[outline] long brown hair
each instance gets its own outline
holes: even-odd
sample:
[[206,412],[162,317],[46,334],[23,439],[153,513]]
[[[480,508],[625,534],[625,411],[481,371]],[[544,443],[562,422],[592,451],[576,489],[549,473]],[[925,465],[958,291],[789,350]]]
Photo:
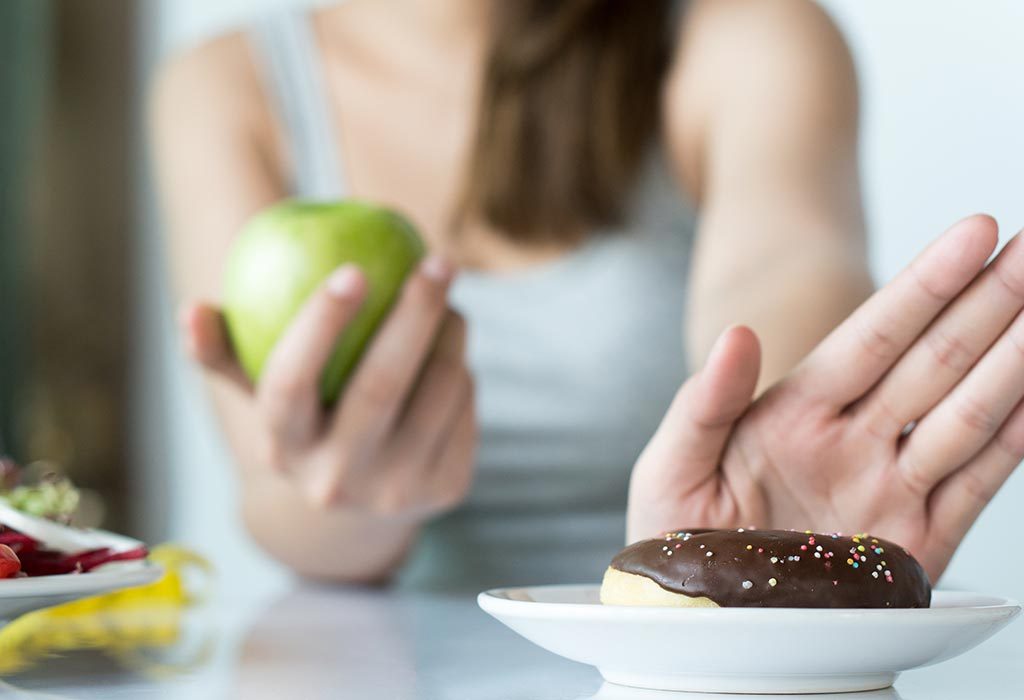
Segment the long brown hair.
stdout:
[[570,240],[586,229],[614,223],[621,218],[625,198],[659,125],[661,85],[669,62],[671,0],[494,0],[491,44],[484,71],[476,135],[468,169],[462,213],[478,216],[512,239],[537,242]]

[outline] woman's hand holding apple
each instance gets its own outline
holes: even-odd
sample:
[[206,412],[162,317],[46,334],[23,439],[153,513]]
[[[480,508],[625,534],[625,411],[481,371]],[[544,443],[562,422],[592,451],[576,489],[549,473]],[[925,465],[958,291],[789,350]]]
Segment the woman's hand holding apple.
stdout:
[[322,372],[338,338],[357,313],[367,293],[367,280],[356,265],[342,265],[312,293],[273,349],[256,386],[250,382],[234,357],[220,310],[203,304],[186,308],[182,320],[189,354],[209,371],[224,378],[245,395],[259,419],[261,431],[255,436],[260,467],[288,474],[311,505],[324,508],[337,507],[416,522],[453,507],[463,500],[471,484],[477,439],[472,380],[465,361],[465,321],[447,308],[446,297],[453,275],[452,267],[439,257],[429,257],[409,276],[392,310],[377,331],[334,407],[324,408],[319,391]]

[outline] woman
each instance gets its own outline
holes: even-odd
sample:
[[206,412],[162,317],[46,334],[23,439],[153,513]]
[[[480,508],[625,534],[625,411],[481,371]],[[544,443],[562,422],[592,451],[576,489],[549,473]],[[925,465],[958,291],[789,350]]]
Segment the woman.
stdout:
[[[155,87],[153,135],[183,313],[183,332],[190,354],[209,371],[219,414],[238,463],[245,523],[267,552],[303,575],[339,581],[380,581],[399,571],[412,585],[446,585],[594,579],[621,543],[678,526],[755,526],[872,531],[907,545],[937,579],[973,521],[1024,454],[1024,341],[1016,316],[1024,305],[1024,252],[1012,243],[986,268],[998,236],[993,220],[977,215],[954,226],[891,283],[857,308],[870,293],[858,187],[856,85],[848,50],[827,17],[809,0],[697,0],[677,14],[677,3],[588,0],[481,3],[474,0],[352,0],[311,13],[281,13],[170,61]],[[310,299],[274,352],[258,387],[248,385],[232,356],[217,307],[191,300],[217,298],[226,251],[241,224],[256,210],[286,196],[371,199],[398,207],[417,223],[433,252],[411,278],[336,406],[326,411],[317,403],[316,380],[334,339],[358,308],[367,284],[358,269],[339,268]]]

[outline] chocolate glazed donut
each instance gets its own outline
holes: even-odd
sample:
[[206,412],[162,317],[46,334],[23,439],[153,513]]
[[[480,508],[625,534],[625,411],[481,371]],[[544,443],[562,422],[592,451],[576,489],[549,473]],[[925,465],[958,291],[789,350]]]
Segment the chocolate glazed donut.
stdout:
[[724,607],[871,608],[918,608],[930,605],[931,587],[923,568],[902,546],[867,534],[848,536],[793,531],[741,529],[737,530],[694,530],[665,533],[664,537],[637,542],[620,552],[612,561],[602,585],[601,599],[604,604]]

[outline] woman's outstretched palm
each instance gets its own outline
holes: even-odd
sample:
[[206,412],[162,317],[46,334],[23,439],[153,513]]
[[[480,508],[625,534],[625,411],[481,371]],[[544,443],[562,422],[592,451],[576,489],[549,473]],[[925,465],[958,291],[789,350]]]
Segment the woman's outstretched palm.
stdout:
[[673,528],[754,526],[852,532],[869,531],[903,544],[919,558],[934,581],[942,573],[968,528],[1024,456],[1024,286],[1024,245],[1015,238],[989,266],[985,264],[998,242],[995,221],[978,215],[958,223],[827,337],[789,376],[751,403],[758,376],[760,349],[750,329],[734,327],[721,336],[705,367],[682,387],[664,421],[635,466],[631,483],[628,536],[631,541]]

